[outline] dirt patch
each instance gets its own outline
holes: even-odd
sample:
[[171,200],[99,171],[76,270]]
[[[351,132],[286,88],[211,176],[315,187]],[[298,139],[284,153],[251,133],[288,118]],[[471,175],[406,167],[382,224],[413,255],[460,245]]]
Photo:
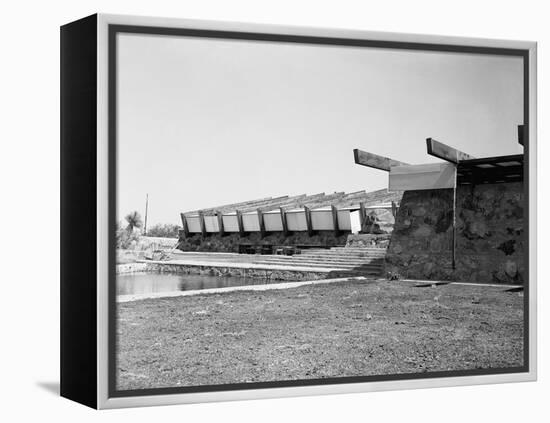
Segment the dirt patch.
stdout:
[[307,286],[280,291],[241,292],[137,301],[118,305],[117,332],[118,336],[117,389],[133,389],[306,379],[332,377],[376,375],[454,370],[500,368],[521,366],[523,354],[523,300],[521,292],[505,292],[503,288],[452,285],[418,288],[407,282],[349,282],[338,284]]

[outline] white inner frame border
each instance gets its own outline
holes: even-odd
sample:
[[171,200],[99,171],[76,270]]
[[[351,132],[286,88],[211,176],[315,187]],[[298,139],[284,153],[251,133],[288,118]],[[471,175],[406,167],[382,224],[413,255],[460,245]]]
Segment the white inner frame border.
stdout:
[[[99,409],[207,402],[352,393],[378,391],[534,381],[537,377],[537,231],[537,144],[536,140],[537,116],[537,79],[537,42],[487,39],[335,29],[257,24],[119,15],[98,14],[97,44],[97,225],[97,405]],[[227,31],[360,39],[387,41],[520,49],[529,50],[529,277],[529,360],[530,368],[528,373],[466,376],[341,384],[254,389],[192,393],[151,395],[108,398],[108,250],[108,51],[108,28],[109,24],[167,27]]]

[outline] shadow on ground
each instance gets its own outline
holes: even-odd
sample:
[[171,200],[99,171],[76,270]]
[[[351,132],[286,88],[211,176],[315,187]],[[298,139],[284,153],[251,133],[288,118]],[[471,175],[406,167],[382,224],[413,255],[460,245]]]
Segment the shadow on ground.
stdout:
[[54,395],[59,396],[60,394],[60,383],[56,381],[54,382],[37,382],[36,385],[46,391]]

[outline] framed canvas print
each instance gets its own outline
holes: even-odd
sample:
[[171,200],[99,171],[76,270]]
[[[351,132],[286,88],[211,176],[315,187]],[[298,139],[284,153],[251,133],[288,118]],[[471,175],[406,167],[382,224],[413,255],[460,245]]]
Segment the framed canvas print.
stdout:
[[491,383],[529,381],[536,379],[536,166],[536,43],[527,42],[184,20],[95,14],[61,27],[61,395],[95,408],[104,408]]

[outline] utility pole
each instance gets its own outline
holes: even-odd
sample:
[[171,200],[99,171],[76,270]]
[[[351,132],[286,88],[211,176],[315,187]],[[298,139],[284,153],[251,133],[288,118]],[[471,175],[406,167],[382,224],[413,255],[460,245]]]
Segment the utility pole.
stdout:
[[148,192],[146,195],[145,216],[144,221],[144,236],[146,236],[147,232],[147,224],[148,206]]

